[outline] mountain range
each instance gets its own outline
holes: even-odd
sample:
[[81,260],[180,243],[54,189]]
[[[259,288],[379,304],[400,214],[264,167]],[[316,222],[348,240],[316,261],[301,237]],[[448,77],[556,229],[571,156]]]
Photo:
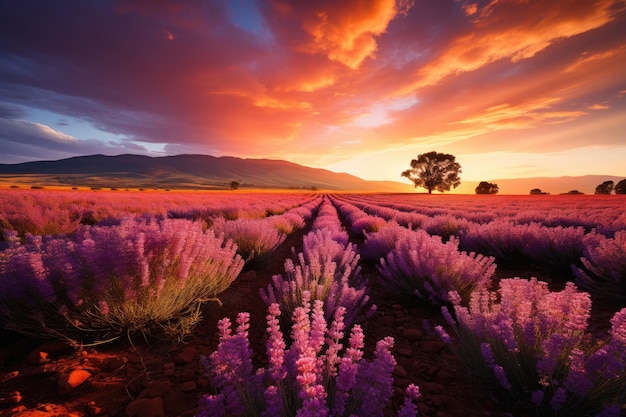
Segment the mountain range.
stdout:
[[[232,182],[237,182],[241,188],[272,189],[306,189],[356,191],[363,192],[424,192],[420,187],[416,190],[411,184],[392,181],[368,181],[346,173],[338,173],[323,169],[309,167],[281,160],[261,159],[247,159],[227,156],[219,157],[204,155],[184,155],[156,157],[126,154],[117,156],[94,155],[73,157],[54,161],[39,161],[14,164],[0,164],[0,182],[29,185],[126,188],[221,189],[230,188]],[[592,195],[596,186],[604,181],[613,180],[616,184],[623,177],[596,175],[583,176],[545,177],[486,180],[499,185],[500,194],[529,194],[530,190],[536,188],[551,194],[560,194],[573,190]],[[479,181],[463,181],[454,193],[472,194]]]

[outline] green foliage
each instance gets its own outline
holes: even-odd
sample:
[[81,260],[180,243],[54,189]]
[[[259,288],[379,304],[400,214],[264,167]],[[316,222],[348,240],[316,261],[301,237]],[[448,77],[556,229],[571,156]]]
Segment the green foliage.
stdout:
[[455,156],[432,151],[427,153],[418,155],[418,159],[413,159],[410,164],[411,168],[401,173],[401,176],[408,178],[413,182],[415,187],[422,187],[427,189],[430,195],[433,189],[442,192],[449,191],[451,187],[456,188],[460,183],[461,165],[455,161]]

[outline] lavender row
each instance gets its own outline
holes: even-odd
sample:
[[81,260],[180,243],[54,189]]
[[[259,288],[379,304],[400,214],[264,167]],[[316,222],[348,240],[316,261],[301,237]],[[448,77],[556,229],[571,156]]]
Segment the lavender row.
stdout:
[[[219,322],[220,340],[217,350],[205,359],[207,372],[218,394],[205,396],[201,402],[201,416],[248,415],[275,416],[382,416],[386,405],[393,391],[391,374],[396,364],[391,351],[394,341],[388,337],[379,341],[372,362],[363,358],[364,334],[358,322],[370,316],[376,307],[369,305],[366,286],[361,277],[355,245],[348,242],[348,235],[342,226],[335,208],[326,197],[320,206],[310,232],[303,237],[303,250],[285,261],[286,278],[280,275],[273,276],[273,282],[260,294],[268,305],[267,325],[267,367],[255,370],[252,365],[247,329],[248,313],[239,313],[238,326],[233,335],[228,318]],[[417,387],[412,385],[407,388],[407,396],[398,416],[416,416],[415,401],[420,395]],[[279,325],[279,316],[284,326],[291,329],[291,341],[289,348]]]
[[611,238],[616,231],[626,230],[626,212],[623,208],[624,200],[619,196],[607,199],[602,196],[550,196],[538,198],[531,196],[491,196],[483,198],[475,196],[450,196],[434,199],[418,195],[379,195],[344,195],[348,201],[369,213],[390,219],[396,216],[398,223],[403,224],[406,218],[411,225],[420,227],[425,218],[434,218],[440,216],[448,217],[452,223],[454,219],[482,224],[498,219],[506,219],[518,224],[538,223],[547,227],[583,227],[587,233],[594,229]]
[[274,214],[279,214],[313,200],[315,196],[291,193],[236,193],[236,199],[232,193],[202,192],[145,192],[81,191],[19,190],[0,190],[0,230],[12,230],[23,236],[27,233],[34,235],[54,235],[71,233],[81,225],[90,225],[99,224],[104,221],[119,221],[130,216],[140,216],[145,215],[163,218],[182,218],[190,220],[208,220],[219,217],[227,219],[248,218],[261,218]]
[[359,257],[355,245],[347,242],[347,234],[341,225],[336,211],[328,199],[324,199],[309,233],[303,237],[303,251],[296,254],[293,250],[293,259],[285,259],[285,277],[278,275],[272,276],[272,283],[265,290],[261,290],[261,296],[267,304],[279,303],[283,312],[283,318],[288,321],[297,307],[302,304],[302,295],[305,291],[309,293],[312,300],[322,300],[325,304],[325,318],[331,320],[338,308],[342,308],[346,311],[344,321],[347,326],[364,320],[374,312],[376,306],[370,306],[366,282],[360,276]]

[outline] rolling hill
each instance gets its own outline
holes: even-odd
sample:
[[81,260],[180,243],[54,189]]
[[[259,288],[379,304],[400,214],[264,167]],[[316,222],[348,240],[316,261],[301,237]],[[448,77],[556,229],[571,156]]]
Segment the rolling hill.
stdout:
[[5,178],[9,177],[23,183],[36,183],[44,185],[59,185],[101,187],[127,187],[197,189],[217,189],[228,188],[231,182],[236,181],[244,188],[314,188],[324,190],[337,190],[407,192],[413,189],[412,185],[389,181],[367,181],[352,175],[304,166],[281,160],[259,159],[245,159],[233,157],[216,157],[204,155],[183,155],[159,157],[126,154],[117,156],[94,155],[74,157],[55,161],[41,161],[13,164],[0,164],[0,176]]

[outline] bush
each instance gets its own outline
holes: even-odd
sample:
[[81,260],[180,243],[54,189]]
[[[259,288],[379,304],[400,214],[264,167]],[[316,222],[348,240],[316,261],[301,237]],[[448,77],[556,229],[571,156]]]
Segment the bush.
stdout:
[[[358,324],[351,328],[348,345],[344,346],[341,342],[344,336],[343,308],[338,309],[330,326],[324,317],[322,300],[315,300],[312,310],[309,295],[305,292],[302,305],[294,311],[291,330],[291,343],[288,349],[278,322],[280,311],[279,305],[273,302],[268,309],[267,322],[267,367],[255,371],[252,364],[252,352],[248,338],[249,318],[248,313],[239,313],[237,320],[238,327],[232,335],[230,320],[226,318],[218,323],[220,338],[217,350],[202,360],[218,395],[204,395],[201,400],[199,417],[242,416],[339,416],[382,416],[385,406],[393,392],[393,378],[391,374],[396,364],[391,351],[394,341],[388,336],[377,343],[374,358],[371,362],[363,359],[364,334]],[[401,411],[403,416],[415,415],[415,406],[407,400]],[[416,386],[411,385],[407,390],[410,397],[415,400],[419,394]]]
[[77,342],[101,341],[139,332],[145,335],[163,333],[169,336],[182,337],[199,320],[199,308],[202,303],[213,299],[230,285],[242,268],[244,262],[236,254],[236,245],[210,232],[203,232],[201,224],[183,220],[144,220],[129,220],[115,226],[83,226],[74,234],[66,238],[44,238],[30,235],[24,245],[14,238],[10,248],[0,252],[0,314],[6,327],[32,336],[64,338]]
[[583,238],[584,247],[582,260],[583,268],[572,266],[577,284],[601,299],[618,301],[622,302],[626,300],[626,231],[617,231],[613,238],[608,238],[603,235],[595,233],[590,233]]
[[221,218],[216,218],[211,228],[217,234],[223,234],[229,239],[233,240],[237,246],[237,251],[246,262],[254,261],[260,261],[278,246],[286,240],[286,235],[278,231],[271,222],[265,220],[251,219],[241,219],[226,221]]
[[475,290],[485,288],[490,284],[496,268],[493,258],[471,253],[459,252],[457,248],[458,241],[453,238],[444,244],[440,237],[431,236],[422,230],[417,230],[406,234],[404,239],[397,241],[393,249],[385,258],[381,259],[378,269],[381,275],[380,279],[383,285],[401,297],[421,300],[436,306],[449,303],[448,293],[453,290],[460,294],[464,300],[469,300],[471,293]]
[[367,287],[360,277],[359,256],[356,252],[356,246],[352,244],[344,245],[333,240],[334,234],[328,229],[311,231],[303,239],[303,252],[295,255],[296,261],[288,258],[285,263],[286,280],[280,275],[273,276],[272,284],[268,285],[266,290],[260,290],[261,296],[267,304],[279,303],[283,312],[283,318],[288,323],[297,307],[302,305],[304,292],[308,294],[314,300],[323,300],[325,304],[325,318],[330,321],[339,307],[345,308],[344,321],[347,327],[372,315],[376,307],[368,305],[369,299]]
[[619,408],[626,400],[626,308],[616,314],[611,321],[612,327],[609,340],[593,342],[586,331],[591,305],[589,294],[577,291],[574,284],[568,283],[562,292],[550,292],[545,281],[514,279],[501,279],[498,293],[480,290],[473,294],[469,307],[464,307],[458,294],[450,293],[454,303],[455,322],[445,306],[442,310],[453,330],[454,340],[440,325],[436,329],[455,354],[464,361],[474,375],[503,394],[508,401],[516,401],[536,410],[537,415],[556,416],[595,416],[604,409],[607,415],[619,415]]

